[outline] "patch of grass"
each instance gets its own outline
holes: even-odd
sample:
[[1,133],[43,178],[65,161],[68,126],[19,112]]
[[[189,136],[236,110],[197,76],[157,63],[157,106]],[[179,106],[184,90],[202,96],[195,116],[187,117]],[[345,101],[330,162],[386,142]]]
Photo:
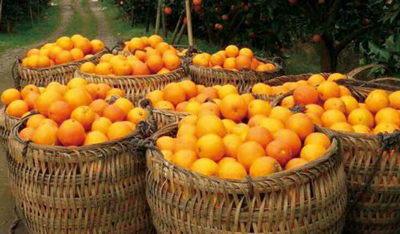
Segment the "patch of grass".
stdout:
[[315,46],[308,44],[297,44],[291,49],[287,52],[288,57],[289,58],[285,59],[284,66],[285,72],[288,74],[294,74],[313,73],[317,73],[321,72],[320,61],[317,49]]
[[56,6],[50,6],[47,10],[43,12],[42,18],[39,22],[35,23],[33,27],[29,21],[21,22],[16,28],[15,32],[10,34],[6,33],[0,33],[0,53],[5,51],[9,49],[12,49],[17,47],[29,45],[39,41],[51,35],[55,30],[55,28],[60,27],[60,23],[61,19],[60,15],[61,13],[60,0],[55,0]]
[[[97,34],[97,21],[92,11],[91,11],[89,6],[87,0],[82,0],[81,5],[82,6],[79,6],[76,0],[71,1],[73,8],[73,16],[67,27],[67,35],[71,36],[75,34],[81,34],[86,37],[90,39],[94,38]],[[84,12],[81,12],[78,8],[78,7],[82,8]]]

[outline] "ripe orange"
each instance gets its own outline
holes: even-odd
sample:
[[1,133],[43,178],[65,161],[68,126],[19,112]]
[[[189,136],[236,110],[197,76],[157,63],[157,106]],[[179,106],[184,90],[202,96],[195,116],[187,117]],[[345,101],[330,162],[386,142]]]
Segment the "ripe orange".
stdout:
[[252,50],[248,48],[242,48],[241,50],[240,48],[239,55],[245,56],[251,59],[253,58],[254,54]]
[[186,95],[186,99],[189,99],[197,96],[198,92],[197,87],[195,83],[189,80],[185,80],[178,83],[178,85],[183,89],[184,89]]
[[270,95],[272,91],[272,88],[268,85],[261,83],[257,83],[259,84],[254,85],[252,89],[252,93],[257,94],[259,94]]
[[352,96],[352,95],[349,89],[344,86],[339,85],[340,91],[340,95],[341,97],[348,96]]
[[329,98],[324,104],[324,108],[326,111],[329,110],[333,109],[341,111],[342,113],[346,113],[347,107],[346,109],[346,104],[339,98]]
[[156,48],[157,44],[161,43],[162,41],[163,43],[163,38],[157,35],[153,35],[149,37],[147,41],[148,41],[148,43],[151,47]]
[[119,62],[114,62],[112,65],[111,63],[112,67],[113,73],[118,76],[128,76],[132,74],[132,68],[130,64],[126,61],[117,61]]
[[228,85],[224,85],[218,89],[218,95],[219,99],[223,100],[225,97],[231,94],[238,94],[238,90],[237,87],[233,86],[234,85],[226,84]]
[[[218,91],[215,89],[211,87],[207,87],[205,88],[200,90],[199,93],[202,94],[203,94],[212,99],[215,99],[219,97]],[[199,87],[198,88],[199,90]]]
[[161,150],[165,150],[174,151],[175,145],[175,139],[174,139],[171,137],[167,136],[163,136],[163,137],[158,138],[156,142],[156,146]]
[[389,95],[389,99],[390,105],[391,107],[396,109],[400,109],[400,91],[396,91]]
[[72,54],[68,51],[64,50],[57,54],[57,55],[54,61],[56,65],[65,64],[73,61],[73,59]]
[[346,122],[346,117],[341,111],[335,110],[329,110],[325,112],[324,112],[321,118],[322,125],[325,127],[329,127],[338,122]]
[[56,145],[58,141],[57,138],[57,133],[58,129],[53,127],[54,126],[46,125],[40,125],[35,131],[31,139],[34,143],[42,145]]
[[78,77],[71,79],[67,84],[67,86],[71,89],[80,87],[88,85],[88,82],[84,79],[80,77]]
[[220,105],[221,113],[224,118],[230,119],[236,122],[240,122],[246,115],[247,111],[246,100],[245,102],[244,98],[237,94],[230,94],[223,98],[223,99]]
[[97,66],[96,64],[95,70],[95,74],[102,75],[108,75],[112,74],[112,68],[111,64],[104,62],[100,62]]
[[282,129],[284,129],[285,126],[284,125],[280,120],[269,118],[264,118],[260,121],[259,126],[266,128],[271,134],[273,134]]
[[29,118],[27,122],[27,127],[37,129],[35,128],[39,127],[41,122],[46,119],[46,117],[40,114],[36,114],[29,117]]
[[90,145],[98,144],[103,143],[108,141],[108,140],[107,136],[103,133],[98,131],[90,131],[86,136],[86,138],[83,145],[85,146]]
[[147,60],[146,63],[149,68],[151,72],[156,73],[161,70],[164,66],[164,63],[161,57],[161,56],[154,55],[150,55]]
[[164,64],[165,68],[166,68],[171,71],[178,69],[181,65],[181,61],[179,57],[176,55],[171,54],[167,54],[163,56],[162,60]]
[[323,101],[325,101],[329,99],[330,98],[336,97],[339,98],[340,96],[340,91],[339,84],[338,86],[335,82],[329,81],[324,81],[318,86],[317,90],[319,94],[319,98]]
[[102,132],[103,134],[107,134],[109,128],[112,124],[112,122],[108,119],[104,117],[101,117],[97,119],[92,123],[91,130],[94,131]]
[[74,44],[71,38],[65,36],[60,38],[56,41],[56,45],[60,47],[64,50],[68,50],[68,51],[73,49],[74,48]]
[[105,46],[103,42],[99,40],[95,39],[90,42],[92,49],[91,53],[95,55],[96,54],[104,50]]
[[44,125],[49,125],[53,127],[58,128],[58,125],[54,120],[50,119],[45,119],[41,121],[39,126]]
[[357,101],[354,97],[350,96],[342,96],[340,99],[343,101],[346,107],[346,115],[348,115],[355,109],[359,108],[359,105]]
[[197,66],[206,67],[210,66],[209,65],[209,60],[202,54],[198,54],[193,57],[193,64]]
[[212,115],[205,115],[207,116],[200,117],[197,122],[196,125],[196,134],[199,138],[207,134],[215,134],[221,137],[224,137],[226,133],[226,130],[224,125],[220,118],[216,116]]
[[125,137],[132,133],[132,128],[128,125],[122,122],[114,122],[109,128],[107,132],[107,136],[109,140],[113,140]]
[[369,110],[374,113],[376,113],[380,110],[384,108],[389,107],[389,99],[386,92],[385,93],[377,92],[376,93],[376,90],[369,94],[365,101],[366,107]]
[[245,99],[247,105],[249,105],[250,102],[254,100],[255,100],[255,98],[252,94],[248,93],[240,95]]
[[257,142],[259,144],[264,148],[274,139],[272,135],[266,128],[262,127],[253,127],[249,129],[249,130],[246,137],[246,142],[251,141]]
[[326,81],[324,77],[322,75],[318,74],[313,74],[315,75],[310,76],[308,80],[307,79],[307,83],[313,86],[319,85],[320,84],[325,81]]
[[100,83],[96,85],[96,90],[98,98],[103,99],[105,99],[107,97],[107,93],[112,89],[111,86],[105,83]]
[[220,110],[219,106],[215,103],[211,102],[208,102],[201,104],[199,114],[204,114],[206,113],[213,114],[219,117],[220,115]]
[[106,97],[106,99],[112,96],[116,96],[120,98],[124,98],[125,96],[125,92],[122,90],[118,88],[112,88],[107,92]]
[[301,151],[300,157],[310,162],[321,157],[325,154],[326,150],[326,148],[321,145],[313,144],[307,144],[309,145],[305,145]]
[[198,158],[195,152],[190,150],[181,150],[177,152],[176,152],[173,157],[172,159],[172,163],[176,164],[176,165],[186,169],[190,169],[191,167]]
[[115,105],[125,112],[126,115],[134,108],[134,104],[129,100],[125,98],[120,98],[116,100],[114,104]]
[[224,163],[220,166],[219,167],[218,171],[217,176],[222,179],[243,179],[245,178],[247,174],[246,170],[243,165],[237,162],[230,161],[225,163]]
[[140,61],[128,61],[128,62],[132,68],[132,74],[136,76],[149,75],[150,73],[150,71],[148,67],[144,62]]
[[[364,125],[370,128],[372,128],[374,125],[374,118],[372,114],[368,109],[362,108],[356,108],[358,109],[354,109],[349,115],[348,118],[348,122],[352,125]],[[341,120],[343,121],[336,121],[339,122],[346,122],[346,119]]]
[[101,99],[97,99],[95,100],[91,103],[90,103],[89,107],[96,113],[100,116],[102,116],[105,108],[109,105],[105,100]]
[[27,127],[25,128],[19,132],[19,135],[22,140],[26,141],[31,140],[35,132],[35,129],[30,127]]
[[63,99],[61,95],[57,92],[53,91],[46,91],[43,93],[37,98],[35,106],[35,109],[41,113],[43,115],[47,116],[50,108],[51,104],[57,101],[62,101]]
[[264,177],[277,172],[282,171],[282,169],[278,161],[275,159],[271,157],[262,157],[257,159],[256,159],[253,163],[250,168],[249,173],[252,178]]
[[219,168],[220,167],[224,164],[231,162],[236,162],[238,161],[234,158],[230,157],[226,157],[222,158],[218,163]]
[[149,93],[146,97],[148,99],[152,102],[153,106],[154,105],[159,102],[164,100],[164,95],[163,91],[159,90],[155,90],[155,91]]
[[236,126],[236,124],[233,120],[227,119],[223,119],[222,121],[225,127],[227,134],[228,134],[232,133],[232,129]]
[[278,140],[284,142],[289,145],[292,151],[292,156],[296,155],[300,152],[302,144],[300,139],[298,135],[293,131],[288,129],[282,129],[278,131],[277,131],[273,136],[275,140]]
[[64,50],[61,47],[57,46],[52,46],[54,47],[50,48],[49,53],[49,55],[48,53],[50,60],[51,58],[54,62],[55,60],[59,53],[60,53]]
[[187,124],[196,125],[198,117],[193,115],[188,115],[190,116],[187,116],[183,118],[182,119],[179,123],[179,127],[184,124]]
[[34,92],[30,92],[23,100],[25,101],[28,106],[29,110],[33,110],[37,100],[39,98],[40,94]]
[[370,128],[364,125],[356,125],[352,126],[355,133],[364,134],[370,134],[372,133]]
[[181,150],[190,150],[196,152],[197,152],[197,139],[195,136],[191,135],[184,135],[175,139],[175,146],[173,152],[175,152],[175,153]]
[[293,112],[291,111],[287,108],[281,106],[277,106],[272,109],[269,115],[269,118],[280,120],[283,124],[284,123],[289,119],[289,117],[293,115]]
[[228,58],[224,61],[223,66],[223,68],[227,70],[233,70],[235,69],[236,71],[236,59],[234,58]]
[[196,127],[193,125],[189,124],[185,124],[180,126],[177,133],[177,137],[179,137],[185,135],[191,135],[195,136],[196,134]]
[[186,94],[185,89],[182,88],[179,84],[175,83],[170,83],[165,87],[163,91],[164,93],[164,98],[165,100],[170,102],[174,105],[176,105],[186,100]]
[[90,62],[85,62],[85,63],[81,65],[80,70],[81,72],[90,74],[94,74],[96,70],[96,65],[94,63]]
[[354,132],[353,126],[346,122],[339,122],[334,124],[329,128],[336,131],[349,132]]
[[190,102],[186,104],[184,111],[186,113],[188,113],[192,115],[198,115],[199,113],[201,104],[198,102]]
[[213,54],[211,57],[210,62],[211,62],[213,66],[222,66],[224,62],[225,58],[220,54]]
[[293,158],[295,159],[291,159],[287,164],[286,163],[285,170],[289,170],[297,168],[307,164],[308,162],[308,161],[302,158]]
[[243,143],[243,140],[238,135],[232,134],[227,134],[223,139],[224,144],[225,148],[225,154],[227,157],[236,158],[237,158],[237,152],[239,148]]
[[66,102],[62,101],[56,101],[51,104],[48,111],[48,117],[53,120],[59,124],[61,124],[66,120],[70,118],[72,111],[71,107]]
[[239,48],[237,46],[233,45],[230,45],[226,47],[225,52],[226,56],[229,57],[237,57],[239,54]]
[[1,96],[2,103],[7,106],[8,105],[12,102],[16,100],[17,100],[21,99],[21,95],[19,91],[16,89],[12,88],[4,91]]
[[92,49],[92,46],[90,42],[87,38],[81,38],[83,39],[78,39],[75,41],[74,42],[74,47],[77,48],[81,49],[84,53],[86,55],[90,53]]
[[85,140],[86,134],[85,135],[85,130],[81,123],[73,119],[69,119],[61,124],[61,126],[60,126],[57,134],[58,138],[62,145],[67,146],[79,146],[83,144]]
[[394,132],[396,130],[400,130],[398,126],[392,123],[386,123],[385,122],[378,124],[373,130],[373,132],[374,134],[383,133],[385,132],[390,134]]
[[304,144],[306,145],[310,144],[314,144],[321,145],[327,149],[330,147],[331,143],[331,142],[328,136],[322,133],[316,132],[315,133],[311,133],[305,140]]
[[236,57],[235,63],[236,65],[236,69],[240,71],[240,70],[247,69],[251,69],[251,62],[252,64],[251,58],[248,57],[243,55],[238,55],[240,56]]
[[225,146],[223,141],[221,137],[215,134],[209,134],[205,135],[200,138],[199,139],[197,143],[197,151],[199,155],[200,158],[207,158],[213,160],[214,162],[218,161],[224,156],[225,152]]
[[172,162],[173,156],[173,152],[169,150],[161,150],[161,152],[164,157],[167,161]]
[[330,81],[334,81],[344,79],[346,79],[346,76],[340,73],[334,73],[330,75],[327,80]]
[[[40,94],[39,88],[36,86],[31,84],[26,86],[21,90],[20,96],[21,97],[16,99],[21,99],[19,98],[25,99],[28,95],[29,94],[33,92],[34,93]],[[14,97],[17,97],[19,93],[17,94],[15,89],[8,89],[13,91],[9,92],[9,94],[12,94],[16,96]],[[3,93],[4,94],[6,91]],[[7,105],[6,103],[5,105]]]
[[141,121],[148,118],[149,117],[147,111],[142,108],[138,107],[135,107],[137,108],[134,108],[130,111],[129,111],[127,116],[127,120],[137,125]]
[[[92,101],[92,98],[90,94],[84,88],[78,87],[79,88],[74,88],[69,90],[64,94],[64,98],[65,102],[67,102],[72,109],[75,109],[80,106],[89,106]],[[43,95],[42,93],[41,97]]]
[[288,142],[282,141],[278,138],[279,139],[275,140],[268,144],[266,148],[266,152],[268,156],[273,158],[277,160],[281,166],[285,166],[287,162],[293,158],[293,153],[291,147]]
[[249,103],[247,113],[248,117],[250,118],[256,115],[262,115],[269,116],[271,112],[272,108],[270,103],[266,101],[262,100],[254,100]]
[[294,106],[295,106],[295,101],[293,95],[291,95],[286,97],[282,100],[281,105],[283,107],[290,108]]
[[399,125],[400,123],[400,115],[398,111],[396,109],[392,108],[386,108],[379,110],[375,117],[376,124],[384,123],[384,122],[388,123],[392,123],[396,125]]
[[318,99],[318,93],[315,88],[309,85],[301,85],[295,89],[293,95],[294,99],[297,104],[307,105],[308,104],[313,104],[317,103]]
[[218,170],[218,164],[212,160],[207,158],[200,158],[193,163],[190,169],[195,172],[199,173],[206,176],[214,176],[217,174]]
[[242,164],[248,172],[250,168],[254,161],[259,158],[266,156],[266,153],[263,147],[257,143],[253,141],[250,141],[245,143],[240,146],[237,152],[237,158],[238,162]]
[[247,135],[250,128],[247,124],[241,123],[239,123],[232,127],[231,132],[232,133],[237,135],[241,137],[243,141],[245,140]]
[[171,103],[167,101],[160,101],[158,102],[153,106],[158,109],[171,110],[171,111],[175,110],[174,105]]
[[126,113],[120,108],[114,104],[113,105],[109,105],[104,109],[103,113],[103,117],[105,117],[112,121],[114,123],[120,121],[124,121],[126,116]]
[[40,55],[40,50],[35,48],[36,49],[31,49],[27,52],[26,57],[27,58],[33,55]]
[[289,118],[286,123],[286,128],[287,128],[295,132],[299,136],[301,140],[303,140],[310,134],[314,132],[314,125],[310,118],[305,114],[301,113],[297,113],[289,117]]
[[92,124],[95,120],[96,116],[95,117],[95,112],[88,106],[81,106],[72,111],[71,115],[71,119],[73,119],[77,121],[82,124],[86,131],[90,129]]

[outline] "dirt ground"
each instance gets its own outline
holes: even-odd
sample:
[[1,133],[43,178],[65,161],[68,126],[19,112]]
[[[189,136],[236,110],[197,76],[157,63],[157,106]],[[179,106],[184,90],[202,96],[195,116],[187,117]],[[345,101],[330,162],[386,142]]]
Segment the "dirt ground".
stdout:
[[[66,26],[73,16],[73,7],[72,9],[73,0],[61,0],[61,23],[58,27],[54,29],[54,33],[49,37],[42,41],[16,49],[10,50],[0,54],[0,77],[1,81],[0,88],[0,92],[2,92],[6,89],[14,86],[14,82],[11,73],[11,68],[16,57],[22,57],[28,49],[39,46],[45,43],[52,41],[61,36],[65,35],[66,31]],[[10,227],[16,218],[13,211],[14,207],[14,203],[12,195],[9,188],[8,179],[7,164],[5,154],[4,152],[0,152],[0,234],[8,234]],[[90,8],[93,12],[98,23],[97,36],[96,38],[103,40],[107,46],[111,47],[114,46],[117,40],[113,35],[108,33],[108,26],[100,4],[98,1],[84,0],[77,0],[75,5],[81,6],[81,1],[88,1]],[[27,230],[21,222],[15,230],[14,234],[28,234]],[[83,10],[79,6],[77,10]]]

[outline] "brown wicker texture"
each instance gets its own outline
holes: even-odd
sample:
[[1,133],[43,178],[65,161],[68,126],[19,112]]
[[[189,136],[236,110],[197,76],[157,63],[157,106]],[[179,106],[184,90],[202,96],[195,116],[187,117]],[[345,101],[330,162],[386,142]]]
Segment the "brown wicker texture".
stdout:
[[11,132],[12,129],[15,125],[21,119],[11,116],[7,115],[5,112],[6,108],[4,107],[0,109],[0,142],[1,148],[2,146],[4,150],[8,150],[8,144],[9,136]]
[[188,65],[188,72],[192,80],[197,84],[208,86],[230,84],[238,86],[241,93],[245,93],[251,90],[252,86],[260,82],[264,82],[266,80],[281,76],[283,75],[283,71],[280,65],[274,63],[277,68],[276,71],[270,72],[258,72],[250,70],[248,71],[241,71],[239,72],[220,69],[207,68],[194,65]]
[[83,63],[88,62],[98,62],[102,55],[108,52],[108,49],[103,50],[105,51],[100,52],[88,59],[83,60],[78,62],[74,62],[66,64],[50,67],[52,68],[34,69],[22,67],[22,61],[18,59],[15,64],[12,70],[15,84],[15,87],[22,88],[29,84],[33,84],[37,86],[46,86],[52,82],[58,82],[62,84],[66,84],[70,79],[74,78],[75,70],[79,68]]
[[[240,180],[225,180],[213,177],[207,177],[178,167],[165,160],[159,150],[150,142],[146,155],[148,169],[147,178],[147,198],[152,212],[153,222],[159,234],[190,233],[194,234],[217,233],[278,233],[282,234],[297,233],[335,233],[340,234],[343,229],[347,195],[345,184],[345,175],[343,165],[337,152],[337,141],[333,140],[331,146],[323,157],[295,170],[276,173],[266,178]],[[176,132],[178,123],[174,123],[163,128],[154,135],[153,140],[165,135],[173,136]]]
[[130,76],[120,76],[116,77],[108,76],[104,76],[93,74],[84,73],[79,70],[76,71],[75,76],[84,78],[91,83],[106,83],[115,88],[122,89],[125,93],[127,98],[133,101],[137,101],[143,99],[149,93],[155,90],[162,89],[167,85],[172,82],[179,82],[185,78],[185,71],[181,68],[177,68],[179,69],[173,71],[166,74],[158,75]]
[[[340,138],[342,142],[341,152],[345,165],[345,170],[347,174],[347,186],[349,194],[348,212],[345,229],[350,233],[359,234],[368,234],[372,233],[387,234],[395,234],[400,233],[400,136],[393,135],[395,142],[393,150],[389,153],[385,152],[381,157],[380,151],[384,145],[385,141],[381,141],[379,137],[375,135],[371,135],[339,132],[326,129],[324,131],[331,136]],[[360,85],[357,81],[358,86],[349,85],[349,82],[343,82],[353,93],[357,97],[363,100],[368,96],[368,84]],[[377,87],[373,88],[383,88],[383,86]]]
[[57,146],[45,146],[22,141],[17,132],[24,127],[27,118],[23,118],[13,129],[10,138],[10,155],[8,159],[9,177],[11,190],[15,198],[17,214],[21,217],[31,234],[91,234],[110,233],[114,234],[149,233],[154,233],[152,229],[149,210],[145,197],[145,173],[146,169],[144,152],[137,150],[142,135],[138,130],[127,137],[101,144],[74,148]]

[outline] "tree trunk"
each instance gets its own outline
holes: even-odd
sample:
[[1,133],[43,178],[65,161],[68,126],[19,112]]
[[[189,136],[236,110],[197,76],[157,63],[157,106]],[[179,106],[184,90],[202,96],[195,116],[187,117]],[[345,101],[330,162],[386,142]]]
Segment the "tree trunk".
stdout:
[[148,33],[150,28],[150,15],[151,5],[151,1],[149,0],[148,3],[147,7],[146,20],[146,33]]
[[0,0],[0,26],[2,22],[2,12],[3,4],[3,0]]
[[320,54],[320,58],[321,68],[322,72],[335,72],[337,68],[337,55],[335,49],[333,45],[333,40],[324,36],[323,36],[321,41],[320,44],[319,42],[321,51]]
[[155,30],[154,34],[158,35],[159,33],[161,18],[161,14],[162,8],[161,10],[162,4],[162,0],[158,0],[157,10],[157,14],[156,21]]

